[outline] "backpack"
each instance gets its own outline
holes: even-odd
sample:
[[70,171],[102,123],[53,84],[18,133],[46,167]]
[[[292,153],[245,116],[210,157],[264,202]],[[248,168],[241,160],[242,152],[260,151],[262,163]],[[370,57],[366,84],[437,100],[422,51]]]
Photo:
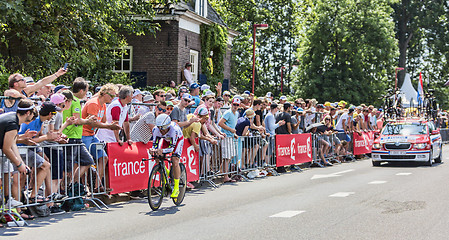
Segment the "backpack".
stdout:
[[45,203],[40,205],[32,206],[28,207],[32,215],[39,217],[46,217],[50,216],[51,211],[50,210]]
[[[79,197],[77,198],[71,199],[64,201],[64,202],[61,206],[61,208],[67,212],[71,210],[72,211],[79,211],[83,209],[85,207],[83,198]],[[70,187],[67,194],[69,198],[73,197],[82,196],[86,195],[85,186],[82,184],[76,183],[73,185],[73,189]],[[73,191],[73,195],[72,192],[72,190]]]

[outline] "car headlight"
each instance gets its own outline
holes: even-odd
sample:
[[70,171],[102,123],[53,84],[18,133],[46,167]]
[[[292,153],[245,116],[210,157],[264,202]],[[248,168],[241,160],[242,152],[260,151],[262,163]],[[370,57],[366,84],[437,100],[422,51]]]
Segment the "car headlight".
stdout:
[[413,146],[417,149],[423,149],[427,147],[427,143],[418,143]]
[[380,149],[381,148],[381,144],[380,143],[376,143],[374,144],[373,145],[373,149]]

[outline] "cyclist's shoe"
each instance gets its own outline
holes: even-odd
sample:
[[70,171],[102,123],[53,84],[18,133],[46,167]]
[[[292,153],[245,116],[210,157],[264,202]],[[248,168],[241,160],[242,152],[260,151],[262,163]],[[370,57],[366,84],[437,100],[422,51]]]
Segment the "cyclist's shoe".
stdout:
[[180,189],[176,188],[174,189],[173,190],[173,191],[171,195],[171,198],[177,198],[179,194],[179,190]]

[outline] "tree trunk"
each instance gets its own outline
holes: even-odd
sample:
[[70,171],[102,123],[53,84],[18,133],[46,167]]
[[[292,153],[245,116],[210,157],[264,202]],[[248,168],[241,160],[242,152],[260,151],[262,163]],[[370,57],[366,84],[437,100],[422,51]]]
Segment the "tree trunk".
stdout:
[[413,35],[409,30],[408,26],[410,19],[410,15],[406,8],[410,4],[410,0],[402,0],[402,4],[400,6],[398,10],[399,19],[398,24],[398,33],[399,51],[400,51],[398,67],[404,68],[404,71],[398,71],[398,83],[397,87],[400,88],[404,82],[405,74],[407,71],[407,51],[408,45]]

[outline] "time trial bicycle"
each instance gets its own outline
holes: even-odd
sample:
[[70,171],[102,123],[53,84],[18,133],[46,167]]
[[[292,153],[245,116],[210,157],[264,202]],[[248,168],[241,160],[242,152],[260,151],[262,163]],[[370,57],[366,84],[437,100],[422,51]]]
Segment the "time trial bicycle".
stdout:
[[[171,157],[164,154],[159,156],[153,154],[151,159],[147,159],[143,158],[142,161],[156,160],[156,162],[151,171],[148,181],[148,187],[147,192],[148,202],[152,210],[155,211],[159,209],[163,201],[163,198],[170,196],[173,190],[174,184],[171,168],[172,162],[169,160]],[[181,172],[179,183],[179,193],[178,197],[172,199],[175,205],[179,206],[182,202],[185,196],[186,189],[187,185],[186,169],[183,163],[179,163]],[[165,163],[167,161],[170,166],[170,170],[166,167]]]

